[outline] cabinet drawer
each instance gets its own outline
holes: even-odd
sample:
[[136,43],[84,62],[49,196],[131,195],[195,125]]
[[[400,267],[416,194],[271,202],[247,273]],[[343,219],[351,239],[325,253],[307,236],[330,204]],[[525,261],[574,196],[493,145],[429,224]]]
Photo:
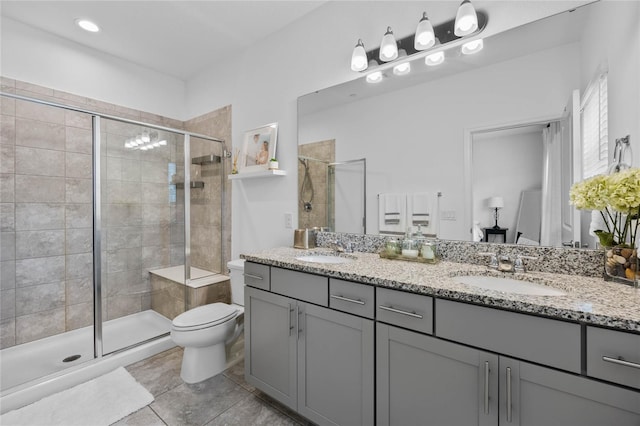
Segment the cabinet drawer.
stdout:
[[245,285],[269,291],[270,289],[270,268],[268,265],[264,265],[251,262],[245,262],[244,271],[244,279]]
[[277,293],[300,300],[324,306],[328,306],[328,278],[316,275],[295,271],[273,267],[271,270],[271,291]]
[[593,377],[640,389],[640,335],[592,327],[587,327],[587,375]]
[[443,338],[508,355],[577,373],[581,372],[581,332],[578,324],[521,314],[445,300],[436,299],[436,335]]
[[430,297],[416,294],[381,288],[376,288],[376,314],[377,320],[394,325],[429,334],[433,334],[433,299]]
[[334,309],[361,316],[372,319],[374,318],[374,300],[375,288],[372,286],[331,278],[329,281],[329,306]]

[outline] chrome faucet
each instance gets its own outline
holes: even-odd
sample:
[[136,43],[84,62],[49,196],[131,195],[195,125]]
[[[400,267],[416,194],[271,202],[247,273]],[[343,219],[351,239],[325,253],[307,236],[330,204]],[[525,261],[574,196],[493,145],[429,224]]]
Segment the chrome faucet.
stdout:
[[351,242],[347,241],[343,243],[338,240],[333,241],[333,246],[336,251],[336,252],[343,253],[353,253],[353,246]]
[[494,253],[478,253],[478,255],[483,256],[490,257],[490,262],[488,266],[493,269],[503,272],[518,273],[522,273],[526,272],[525,264],[524,263],[524,259],[534,260],[538,258],[536,257],[521,255],[517,255],[514,262],[508,255],[497,255]]

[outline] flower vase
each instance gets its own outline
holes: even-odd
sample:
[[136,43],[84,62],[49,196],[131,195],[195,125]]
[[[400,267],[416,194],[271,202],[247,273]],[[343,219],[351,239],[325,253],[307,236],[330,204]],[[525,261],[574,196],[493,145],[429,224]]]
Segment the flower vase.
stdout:
[[627,246],[614,246],[612,247],[604,247],[605,262],[604,273],[605,280],[615,281],[633,286],[637,286],[638,280],[640,273],[637,273],[638,269],[638,259],[636,250]]

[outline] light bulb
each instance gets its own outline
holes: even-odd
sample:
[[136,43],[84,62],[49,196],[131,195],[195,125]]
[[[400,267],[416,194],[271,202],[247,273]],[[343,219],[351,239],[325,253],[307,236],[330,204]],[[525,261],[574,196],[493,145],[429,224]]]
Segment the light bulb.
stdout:
[[357,44],[354,48],[352,55],[351,64],[351,69],[354,71],[361,71],[366,70],[368,65],[366,52],[362,40],[358,40]]
[[[405,75],[409,73],[410,73],[411,67],[410,62],[408,60],[399,63],[393,67],[393,73],[396,75]],[[399,51],[398,58],[402,59],[407,57],[407,54],[405,49],[400,49]]]
[[433,66],[441,64],[444,60],[444,53],[443,51],[439,51],[426,57],[425,60],[425,64],[429,66]]
[[378,71],[376,71],[371,73],[366,76],[366,81],[369,83],[378,83],[382,81],[383,77],[382,72]]
[[418,25],[415,33],[414,42],[414,48],[419,51],[427,49],[431,47],[435,44],[435,36],[434,32],[433,27],[427,16],[426,12],[423,12],[423,16]]
[[95,33],[100,31],[100,27],[98,25],[91,21],[86,19],[76,19],[75,22],[79,27],[86,31]]
[[483,48],[483,39],[478,39],[466,43],[462,45],[461,50],[462,54],[468,55],[476,53],[482,50]]
[[381,42],[380,49],[379,57],[381,61],[388,62],[393,60],[398,57],[398,50],[396,41],[390,26],[388,27],[386,33],[385,33]]
[[140,137],[142,141],[146,143],[150,142],[150,136],[148,132],[146,131],[144,131]]
[[461,37],[475,32],[478,28],[478,24],[477,15],[475,9],[469,0],[464,0],[458,9],[456,16],[454,30],[454,35]]
[[162,140],[158,142],[161,146],[163,146],[167,145],[167,141],[166,140]]

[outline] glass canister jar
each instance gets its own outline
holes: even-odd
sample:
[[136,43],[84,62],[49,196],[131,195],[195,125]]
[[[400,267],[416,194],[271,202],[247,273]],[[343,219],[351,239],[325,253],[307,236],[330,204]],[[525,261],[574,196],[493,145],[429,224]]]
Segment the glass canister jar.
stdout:
[[410,258],[417,258],[419,254],[420,248],[418,241],[417,241],[412,238],[405,238],[402,244],[402,256]]
[[431,261],[435,261],[436,259],[437,254],[436,250],[436,246],[434,242],[426,240],[422,243],[421,247],[421,251],[420,253],[421,257],[427,260]]
[[397,255],[401,251],[401,247],[399,242],[396,238],[392,238],[388,240],[387,239],[385,246],[385,250],[387,255],[393,256]]

